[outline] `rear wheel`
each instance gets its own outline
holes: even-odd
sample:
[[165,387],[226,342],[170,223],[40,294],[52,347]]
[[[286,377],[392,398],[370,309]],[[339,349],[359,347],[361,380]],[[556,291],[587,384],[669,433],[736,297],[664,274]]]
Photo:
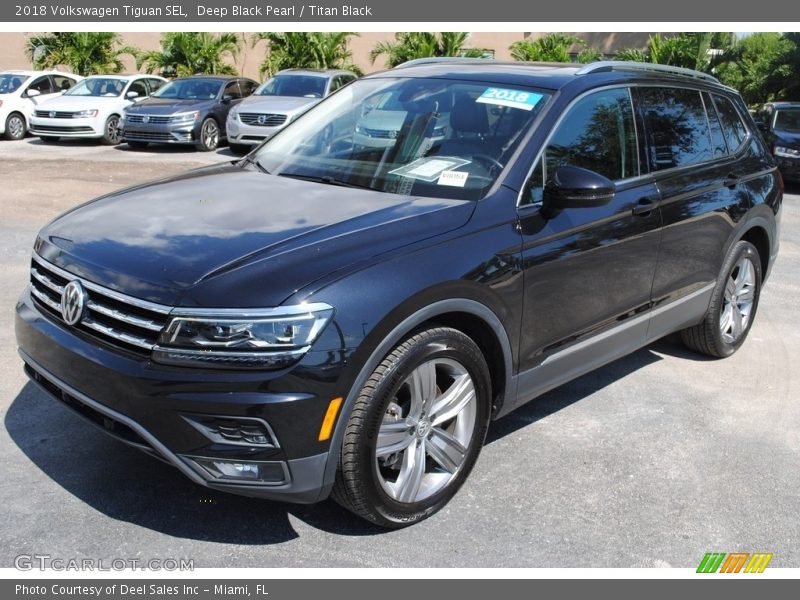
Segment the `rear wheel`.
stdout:
[[207,118],[203,123],[200,130],[200,135],[195,147],[201,151],[211,151],[216,150],[219,145],[220,137],[220,131],[217,122],[212,118]]
[[490,411],[491,386],[488,368],[480,350],[471,339],[459,331],[448,328],[431,328],[412,336],[396,347],[375,370],[360,393],[346,427],[333,497],[338,503],[361,517],[384,527],[399,528],[429,517],[446,505],[466,479],[478,456],[487,431]]
[[23,139],[26,132],[26,122],[24,116],[19,113],[15,112],[9,115],[6,120],[4,137],[8,140],[12,140],[14,141]]
[[682,340],[686,346],[696,351],[719,358],[730,356],[743,344],[752,325],[758,304],[762,278],[761,262],[757,249],[750,242],[740,241],[733,247],[725,261],[720,278],[715,287],[710,305],[702,322],[697,325],[681,331]]

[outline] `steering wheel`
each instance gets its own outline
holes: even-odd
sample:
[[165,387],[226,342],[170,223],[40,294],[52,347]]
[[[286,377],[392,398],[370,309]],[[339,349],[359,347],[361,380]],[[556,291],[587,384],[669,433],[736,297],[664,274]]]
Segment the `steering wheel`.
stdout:
[[504,165],[498,160],[491,156],[486,154],[475,154],[471,157],[475,160],[491,166],[496,167],[500,170],[504,169]]

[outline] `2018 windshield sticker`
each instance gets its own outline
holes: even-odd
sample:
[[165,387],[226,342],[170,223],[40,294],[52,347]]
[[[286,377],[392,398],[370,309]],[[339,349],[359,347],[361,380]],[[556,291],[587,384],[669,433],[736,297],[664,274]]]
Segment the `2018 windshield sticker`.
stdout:
[[511,107],[529,111],[533,109],[543,96],[537,93],[511,89],[495,88],[489,88],[486,89],[476,101],[477,102]]
[[395,175],[421,180],[427,182],[432,182],[437,180],[442,172],[454,169],[469,164],[469,160],[449,156],[447,157],[422,157],[409,164],[391,171],[389,173]]

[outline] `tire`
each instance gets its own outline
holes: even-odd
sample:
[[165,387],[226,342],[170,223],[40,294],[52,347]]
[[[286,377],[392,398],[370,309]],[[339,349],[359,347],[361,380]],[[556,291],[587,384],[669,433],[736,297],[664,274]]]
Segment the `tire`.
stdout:
[[487,364],[479,348],[469,337],[452,328],[436,327],[419,332],[399,344],[375,369],[360,392],[346,426],[340,456],[336,480],[332,493],[334,500],[347,509],[373,523],[388,528],[404,527],[429,517],[445,506],[465,481],[476,461],[484,441],[489,421],[491,401],[491,383]]
[[40,135],[38,136],[42,143],[49,144],[57,143],[60,139],[60,137],[52,136],[42,136]]
[[130,148],[134,150],[142,150],[148,147],[149,142],[137,141],[126,141],[126,142],[129,147]]
[[730,356],[743,344],[754,321],[759,300],[762,280],[762,270],[759,252],[750,242],[740,241],[733,246],[726,259],[715,287],[709,307],[702,321],[697,325],[680,331],[682,340],[687,347],[698,352],[719,358]]
[[120,117],[116,115],[109,116],[104,125],[101,141],[102,145],[116,145],[120,143],[122,139],[122,132],[120,128]]
[[254,147],[246,144],[241,144],[229,143],[229,147],[231,151],[235,154],[240,156],[248,154]]
[[201,126],[199,138],[195,145],[198,150],[206,152],[215,150],[218,148],[220,141],[220,129],[215,119],[209,117],[204,120]]
[[23,115],[17,112],[13,112],[6,118],[4,137],[6,140],[17,141],[23,139],[25,136],[27,129],[26,121]]

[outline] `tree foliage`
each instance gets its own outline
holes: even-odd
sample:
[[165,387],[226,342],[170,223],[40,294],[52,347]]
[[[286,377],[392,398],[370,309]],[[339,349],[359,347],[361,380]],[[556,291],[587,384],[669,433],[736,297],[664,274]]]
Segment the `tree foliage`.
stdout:
[[400,32],[395,35],[395,42],[379,42],[370,53],[370,59],[373,65],[378,57],[385,55],[388,67],[393,67],[408,61],[420,58],[437,57],[453,57],[466,55],[481,56],[483,51],[478,54],[472,50],[465,50],[464,46],[469,36],[467,32],[444,32],[440,33],[428,32]]
[[259,68],[262,75],[273,75],[280,70],[288,68],[312,68],[325,69],[329,68],[346,69],[361,74],[360,70],[352,61],[352,53],[348,48],[350,38],[359,34],[348,32],[262,32],[252,35],[251,44],[255,45],[259,40],[267,41],[267,53]]
[[119,73],[125,68],[121,57],[127,54],[135,57],[138,51],[135,47],[122,46],[120,35],[112,32],[55,32],[31,36],[26,43],[26,52],[35,69],[50,69],[58,67],[67,67],[73,72],[80,75]]
[[139,52],[137,56],[137,68],[143,68],[149,73],[157,72],[163,76],[170,77],[198,74],[221,74],[234,75],[238,74],[237,69],[228,61],[235,60],[241,49],[241,38],[235,33],[224,33],[216,34],[205,32],[172,32],[163,34],[161,41],[161,50]]
[[514,60],[521,61],[566,62],[571,62],[570,50],[576,45],[582,47],[586,46],[586,42],[575,36],[562,33],[548,33],[543,36],[532,40],[521,40],[513,43],[509,49]]

